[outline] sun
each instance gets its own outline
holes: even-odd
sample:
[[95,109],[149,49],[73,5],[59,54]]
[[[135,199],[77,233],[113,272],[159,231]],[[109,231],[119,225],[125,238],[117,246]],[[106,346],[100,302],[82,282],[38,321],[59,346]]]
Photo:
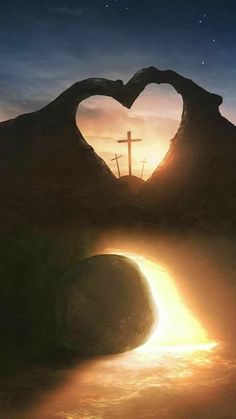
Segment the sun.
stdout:
[[211,349],[218,344],[212,341],[208,336],[207,332],[183,300],[177,288],[174,278],[161,266],[137,254],[130,252],[124,252],[120,251],[111,251],[108,253],[116,253],[128,257],[136,262],[148,281],[152,294],[158,308],[158,322],[151,336],[147,342],[136,350],[144,352],[154,352],[164,348],[180,351],[204,350]]

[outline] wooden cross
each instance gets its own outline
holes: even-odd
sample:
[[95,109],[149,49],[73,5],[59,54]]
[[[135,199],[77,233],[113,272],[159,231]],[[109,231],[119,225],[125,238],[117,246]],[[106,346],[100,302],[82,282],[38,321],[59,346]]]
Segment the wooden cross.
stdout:
[[139,142],[143,140],[141,139],[132,139],[131,132],[130,130],[127,134],[127,140],[118,140],[118,143],[127,143],[128,147],[128,160],[129,172],[129,176],[133,175],[132,174],[132,161],[131,146],[132,142]]
[[120,174],[120,170],[119,163],[118,159],[122,157],[123,157],[123,155],[119,155],[119,157],[116,153],[115,156],[116,157],[110,160],[112,161],[116,160],[116,162],[117,168],[119,179],[121,175]]
[[142,166],[141,175],[141,179],[143,179],[144,167],[147,162],[147,161],[145,158],[142,162],[141,160]]

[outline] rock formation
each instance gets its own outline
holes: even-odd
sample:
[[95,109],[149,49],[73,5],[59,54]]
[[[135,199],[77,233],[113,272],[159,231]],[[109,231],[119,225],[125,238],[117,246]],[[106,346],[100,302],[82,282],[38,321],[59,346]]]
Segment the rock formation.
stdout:
[[110,96],[129,109],[146,85],[152,83],[167,83],[173,86],[183,99],[183,113],[179,129],[172,141],[169,152],[143,188],[140,197],[141,205],[155,224],[164,219],[171,223],[208,222],[233,226],[236,222],[236,176],[235,167],[236,127],[220,115],[219,107],[223,99],[219,96],[208,92],[191,81],[170,70],[162,71],[152,67],[139,71],[125,86],[121,80],[113,81],[102,79],[89,79],[76,83],[43,109],[0,124],[0,153],[1,199],[0,224],[4,225],[7,219],[16,224],[24,218],[33,222],[58,222],[75,217],[102,220],[106,211],[117,205],[126,205],[128,197],[104,162],[86,142],[76,125],[75,117],[79,104],[85,99],[94,95]]
[[75,217],[80,220],[97,218],[101,220],[104,216],[104,211],[116,202],[121,200],[122,193],[113,174],[101,158],[96,155],[93,150],[86,142],[77,128],[75,119],[77,108],[80,102],[90,96],[98,94],[111,95],[120,90],[122,83],[96,79],[92,79],[77,83],[44,108],[38,111],[18,117],[0,124],[0,156],[1,196],[0,225],[5,226],[7,220],[10,225],[15,224],[29,222],[41,224],[60,223]]
[[[2,357],[8,350],[18,358],[31,360],[39,358],[50,359],[67,355],[95,355],[121,352],[132,349],[143,344],[150,334],[153,326],[158,319],[157,309],[152,297],[148,283],[146,279],[135,262],[125,256],[107,254],[85,258],[77,257],[77,261],[66,264],[57,257],[53,259],[53,249],[46,248],[45,243],[40,245],[28,242],[27,249],[22,251],[19,244],[15,250],[20,254],[19,258],[14,252],[12,239],[8,256],[2,247],[0,271],[1,275],[0,290],[0,333],[1,337],[0,352]],[[24,246],[21,238],[21,246]]]
[[[109,222],[116,226],[128,219],[131,227],[136,227],[137,222],[151,221],[151,228],[161,225],[183,227],[196,224],[202,228],[212,228],[234,232],[236,227],[236,127],[220,115],[219,108],[222,98],[203,89],[191,81],[170,70],[164,72],[152,67],[138,71],[125,86],[121,80],[89,79],[76,83],[43,109],[0,123],[0,195],[1,199],[0,212],[0,240],[1,305],[0,322],[1,336],[6,335],[9,342],[15,341],[18,349],[34,335],[36,348],[40,350],[42,342],[49,339],[47,326],[54,324],[50,306],[47,302],[51,292],[58,286],[58,278],[83,258],[94,253],[100,232],[92,228],[96,223],[101,226]],[[141,92],[150,83],[167,83],[173,86],[183,99],[183,113],[179,129],[172,141],[169,152],[151,177],[143,186],[138,196],[132,197],[129,191],[118,181],[104,162],[87,143],[77,127],[75,118],[79,104],[88,97],[95,95],[110,96],[129,109]],[[108,352],[123,350],[137,344],[134,339],[128,342],[124,334],[124,340],[115,347],[108,346],[102,349],[98,344],[96,352]],[[75,344],[72,331],[67,337]],[[45,308],[42,319],[40,308],[45,303]],[[29,319],[27,329],[25,319]]]
[[[163,72],[163,81],[172,85],[183,98],[183,111],[180,126],[175,136],[172,140],[170,148],[164,159],[144,186],[141,195],[142,202],[148,209],[149,215],[153,221],[158,219],[172,226],[188,226],[195,223],[204,228],[212,228],[228,230],[236,227],[236,173],[235,169],[236,157],[236,127],[221,115],[219,109],[222,100],[220,96],[207,92],[192,82],[172,72]],[[153,82],[160,82],[159,72],[153,69]]]
[[87,259],[78,264],[77,268],[65,276],[64,280],[57,290],[56,308],[57,314],[57,340],[60,347],[73,352],[88,355],[97,355],[122,352],[132,349],[144,343],[150,333],[155,321],[155,306],[146,280],[136,264],[131,260],[125,257],[117,255],[98,255]]

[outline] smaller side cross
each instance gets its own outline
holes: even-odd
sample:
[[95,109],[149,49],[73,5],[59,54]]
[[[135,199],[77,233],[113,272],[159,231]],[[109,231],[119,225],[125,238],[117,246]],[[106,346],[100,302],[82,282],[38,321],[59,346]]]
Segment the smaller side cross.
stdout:
[[145,158],[142,162],[141,160],[142,166],[141,175],[141,179],[143,179],[144,167],[147,162],[147,161]]
[[115,155],[115,158],[111,159],[111,161],[117,160],[116,161],[117,169],[119,178],[121,177],[119,163],[119,158],[123,157],[123,155],[119,155],[119,157],[116,153]]

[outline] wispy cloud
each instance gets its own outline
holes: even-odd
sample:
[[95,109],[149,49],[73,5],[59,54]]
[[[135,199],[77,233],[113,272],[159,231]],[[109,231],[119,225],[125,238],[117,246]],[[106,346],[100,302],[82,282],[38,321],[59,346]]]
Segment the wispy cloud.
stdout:
[[56,7],[49,9],[53,12],[60,14],[69,16],[82,17],[94,17],[98,15],[98,11],[96,9],[92,8],[82,8],[78,7],[76,8],[72,8],[67,6],[63,6],[61,7]]
[[[176,132],[180,121],[182,109],[182,104],[180,98],[173,107],[172,100],[173,102],[172,94],[164,91],[153,98],[152,91],[148,90],[136,101],[131,110],[126,109],[112,99],[104,97],[92,97],[80,105],[77,114],[77,124],[84,137],[87,141],[94,149],[97,154],[100,155],[116,174],[116,163],[111,161],[115,153],[122,154],[124,157],[119,161],[122,174],[127,174],[127,146],[117,143],[118,139],[126,138],[127,131],[131,130],[134,138],[142,138],[142,142],[135,144],[132,151],[133,159],[133,173],[139,176],[141,171],[141,161],[145,157],[148,162],[145,168],[145,177],[150,176],[166,153],[169,147],[170,140]],[[162,107],[164,101],[169,112],[166,114],[162,112]],[[175,119],[178,113],[178,120]],[[178,95],[175,94],[178,100]]]

